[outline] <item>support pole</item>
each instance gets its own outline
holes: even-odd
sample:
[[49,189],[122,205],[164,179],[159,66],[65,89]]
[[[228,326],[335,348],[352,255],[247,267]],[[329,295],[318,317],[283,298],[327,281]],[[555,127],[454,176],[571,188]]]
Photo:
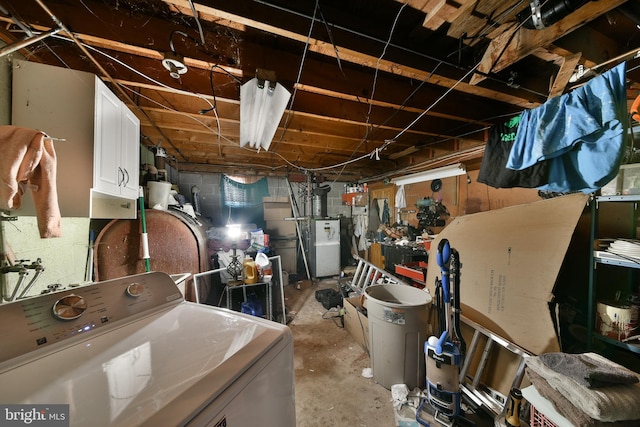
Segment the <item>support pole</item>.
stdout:
[[304,242],[303,241],[300,225],[298,220],[299,214],[295,201],[292,186],[287,176],[287,181],[291,205],[295,221],[298,240],[302,250],[302,255],[305,266],[305,270],[307,275],[307,279],[311,280],[311,276],[307,260]]
[[141,216],[142,234],[141,239],[142,237],[143,258],[145,261],[145,272],[151,272],[150,264],[150,260],[148,238],[146,224],[145,210],[144,203],[144,193],[141,185],[139,188],[139,201]]

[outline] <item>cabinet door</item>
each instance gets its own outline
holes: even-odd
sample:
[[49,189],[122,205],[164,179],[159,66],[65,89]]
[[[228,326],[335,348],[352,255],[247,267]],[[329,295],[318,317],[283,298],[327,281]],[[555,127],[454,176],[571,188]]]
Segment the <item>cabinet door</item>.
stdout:
[[121,184],[121,196],[133,199],[138,198],[139,194],[139,159],[140,153],[139,144],[139,119],[122,103],[122,140],[120,166],[124,173],[124,180]]
[[96,93],[96,103],[94,127],[95,131],[94,164],[94,189],[100,192],[113,195],[120,195],[120,184],[125,181],[125,174],[120,166],[122,122],[121,115],[121,102],[97,77],[95,81]]

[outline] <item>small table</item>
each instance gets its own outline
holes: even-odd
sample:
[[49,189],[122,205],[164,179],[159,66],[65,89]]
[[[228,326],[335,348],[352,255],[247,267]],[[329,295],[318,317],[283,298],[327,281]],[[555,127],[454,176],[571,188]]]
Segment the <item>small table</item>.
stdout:
[[232,309],[232,300],[231,295],[233,290],[242,289],[243,293],[243,297],[244,301],[247,301],[247,289],[255,287],[264,286],[266,291],[266,307],[263,308],[265,317],[269,320],[273,320],[272,315],[272,288],[273,280],[268,282],[259,282],[252,284],[248,284],[242,283],[235,285],[226,285],[224,289],[226,293],[226,309]]

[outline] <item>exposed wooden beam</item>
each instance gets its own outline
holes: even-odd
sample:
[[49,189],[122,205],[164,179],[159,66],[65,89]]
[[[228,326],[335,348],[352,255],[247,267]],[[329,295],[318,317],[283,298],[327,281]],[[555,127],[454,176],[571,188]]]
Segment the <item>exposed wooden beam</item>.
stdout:
[[[240,24],[305,44],[309,42],[308,47],[309,51],[326,56],[335,58],[337,50],[341,61],[347,61],[362,66],[425,82],[446,88],[455,87],[457,91],[504,102],[524,108],[532,108],[539,104],[512,94],[501,93],[462,82],[442,75],[434,74],[430,71],[419,69],[369,55],[343,46],[335,47],[331,44],[315,38],[308,39],[307,34],[298,33],[263,23],[256,19],[241,16],[218,9],[200,4],[194,4],[200,18],[223,25],[229,22]],[[166,3],[191,13],[189,4],[187,0],[162,0]]]
[[[517,62],[533,52],[536,48],[550,44],[588,22],[626,2],[626,0],[609,0],[605,1],[595,1],[589,2],[563,19],[542,30],[532,30],[517,26],[509,33],[504,32],[491,42],[484,55],[478,68],[479,72],[486,74],[498,72]],[[476,84],[485,79],[479,75],[475,75],[471,83]]]
[[576,53],[564,58],[561,62],[560,69],[554,81],[549,94],[549,98],[561,95],[569,82],[569,80],[573,74],[580,59],[582,55],[581,53]]

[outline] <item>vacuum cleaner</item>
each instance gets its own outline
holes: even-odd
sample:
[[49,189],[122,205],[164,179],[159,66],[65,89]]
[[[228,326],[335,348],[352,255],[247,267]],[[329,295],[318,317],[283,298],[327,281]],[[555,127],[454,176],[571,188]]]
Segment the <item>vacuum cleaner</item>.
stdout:
[[[449,240],[441,239],[437,249],[436,260],[441,272],[441,279],[436,279],[435,302],[438,319],[438,335],[430,336],[425,345],[426,381],[427,397],[422,401],[421,408],[426,400],[435,412],[434,419],[444,425],[453,425],[458,419],[462,419],[461,412],[461,392],[459,375],[466,349],[466,345],[461,333],[460,326],[460,261],[458,252],[450,246]],[[430,425],[420,418],[420,409],[416,414],[416,419],[421,425]],[[466,418],[464,424],[469,424]]]

